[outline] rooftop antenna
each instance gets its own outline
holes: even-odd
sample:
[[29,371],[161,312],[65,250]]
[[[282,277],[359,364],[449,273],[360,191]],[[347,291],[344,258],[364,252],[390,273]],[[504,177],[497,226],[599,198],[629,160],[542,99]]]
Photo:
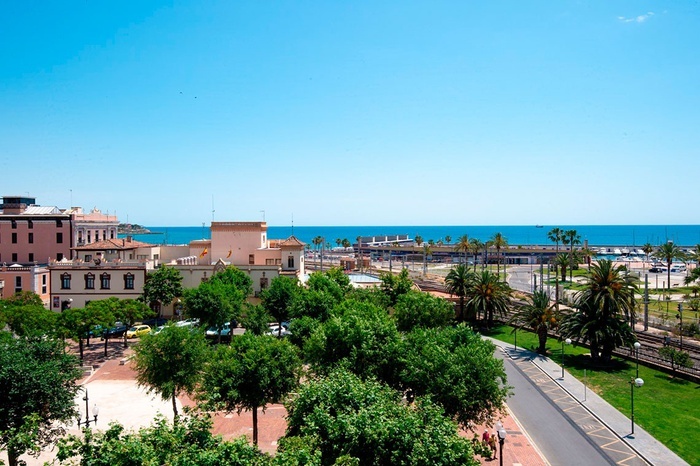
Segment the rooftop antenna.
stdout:
[[260,210],[260,211],[262,214],[263,222],[265,222],[265,210]]
[[291,221],[292,237],[294,234],[294,227],[293,212],[292,215]]
[[73,205],[73,190],[71,189],[69,189],[70,193],[70,206],[68,207],[72,207]]
[[214,197],[212,194],[212,224],[214,221],[214,216],[215,212],[214,205]]

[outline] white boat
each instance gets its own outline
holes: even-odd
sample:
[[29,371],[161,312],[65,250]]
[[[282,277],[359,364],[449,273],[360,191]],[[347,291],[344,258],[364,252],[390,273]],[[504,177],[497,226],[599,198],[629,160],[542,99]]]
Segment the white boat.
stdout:
[[622,247],[621,252],[623,255],[627,255],[630,254],[630,250],[627,248],[623,248]]
[[618,256],[622,254],[622,250],[619,248],[614,248],[613,253],[614,254]]

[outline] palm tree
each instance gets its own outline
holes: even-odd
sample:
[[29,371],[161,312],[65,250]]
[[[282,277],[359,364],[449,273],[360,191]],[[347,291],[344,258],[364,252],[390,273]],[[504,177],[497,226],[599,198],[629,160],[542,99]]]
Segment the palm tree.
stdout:
[[[564,232],[560,228],[556,227],[548,232],[548,237],[550,241],[555,242],[556,246],[556,250],[555,257],[559,255],[559,244],[562,240]],[[558,274],[555,262],[555,305],[558,313],[559,292],[558,285]]]
[[450,235],[446,235],[445,238],[445,243],[449,245],[451,243],[452,237]]
[[416,235],[414,240],[417,245],[418,246],[420,247],[423,242],[423,239],[421,235]]
[[558,255],[554,258],[555,269],[556,268],[560,269],[562,283],[566,281],[566,272],[569,265],[569,260],[568,255],[563,253]]
[[674,259],[685,259],[685,255],[681,248],[676,245],[671,241],[669,241],[659,246],[659,248],[654,252],[653,257],[664,261],[667,265],[667,285],[669,292],[671,287],[670,280],[670,274],[672,263]]
[[[469,240],[469,244],[474,256],[474,263],[476,269],[477,257],[479,253],[479,252],[483,246],[483,244],[480,240],[476,238],[473,238]],[[483,270],[483,266],[482,264],[482,268]]]
[[432,250],[431,252],[430,244],[423,244],[423,275],[427,275],[427,256],[431,254]]
[[493,320],[494,312],[505,315],[510,302],[511,290],[507,283],[500,280],[499,276],[487,270],[482,270],[482,272],[473,274],[472,278],[469,283],[466,305],[471,314],[476,314],[478,319],[482,311],[487,319],[487,327],[490,328],[493,324]]
[[[496,248],[497,254],[497,271],[500,278],[500,252],[501,248],[508,246],[507,240],[500,232],[496,232],[493,236],[490,242]],[[506,266],[504,260],[504,274]]]
[[654,249],[651,243],[648,242],[644,244],[641,249],[645,253],[646,257],[646,262],[649,262],[649,257],[651,253],[652,253]]
[[615,266],[611,260],[602,260],[591,266],[590,274],[583,280],[585,288],[576,294],[575,299],[574,310],[562,317],[560,328],[562,336],[589,343],[591,354],[591,358],[594,363],[608,363],[611,359],[613,350],[618,346],[633,344],[636,339],[633,331],[629,324],[629,317],[633,312],[633,300],[637,287],[631,275],[626,273],[623,266]]
[[538,336],[539,345],[537,352],[541,354],[546,353],[546,347],[548,331],[556,327],[558,322],[557,317],[551,304],[550,298],[547,293],[541,290],[536,290],[529,299],[529,302],[518,307],[509,322],[519,328],[531,328]]
[[464,262],[466,262],[466,256],[470,249],[470,243],[468,235],[464,234],[458,238],[454,249],[457,253],[462,252],[464,253]]
[[584,258],[589,270],[590,270],[591,258],[595,257],[597,254],[597,252],[591,249],[586,247],[587,248],[582,248],[580,251]]
[[469,271],[469,267],[465,264],[459,264],[450,270],[445,279],[445,290],[452,295],[456,295],[459,299],[460,318],[463,322],[465,319],[464,310],[465,298],[469,290],[469,284],[472,279],[472,272]]
[[347,249],[351,247],[351,242],[346,238],[345,237],[342,241],[342,246]]
[[564,232],[564,236],[566,239],[568,244],[570,245],[569,258],[570,282],[573,282],[573,270],[574,266],[573,262],[574,258],[574,249],[576,245],[581,244],[580,236],[576,230],[568,230]]
[[342,243],[342,240],[340,238],[336,238],[335,242],[338,248],[339,247],[340,247]]

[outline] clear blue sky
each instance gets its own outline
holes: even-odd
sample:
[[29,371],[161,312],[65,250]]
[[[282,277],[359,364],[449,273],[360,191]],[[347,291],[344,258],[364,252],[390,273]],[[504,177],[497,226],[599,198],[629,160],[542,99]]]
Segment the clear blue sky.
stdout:
[[213,201],[216,221],[263,219],[274,225],[343,225],[696,224],[700,159],[700,7],[696,1],[467,1],[393,2],[371,1],[91,1],[5,2],[0,22],[0,195],[31,195],[42,205],[97,207],[132,222],[153,225],[198,225],[211,222]]

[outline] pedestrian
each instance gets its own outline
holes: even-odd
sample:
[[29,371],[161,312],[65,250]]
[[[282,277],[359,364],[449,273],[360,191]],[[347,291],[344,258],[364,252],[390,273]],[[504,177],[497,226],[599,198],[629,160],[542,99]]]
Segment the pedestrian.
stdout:
[[485,429],[483,434],[482,435],[482,442],[484,446],[488,446],[489,442],[489,437],[490,437],[489,433],[487,429]]
[[497,446],[496,437],[496,433],[492,433],[494,434],[491,434],[488,441],[488,445],[490,448],[493,454],[493,458],[496,459],[496,452]]

